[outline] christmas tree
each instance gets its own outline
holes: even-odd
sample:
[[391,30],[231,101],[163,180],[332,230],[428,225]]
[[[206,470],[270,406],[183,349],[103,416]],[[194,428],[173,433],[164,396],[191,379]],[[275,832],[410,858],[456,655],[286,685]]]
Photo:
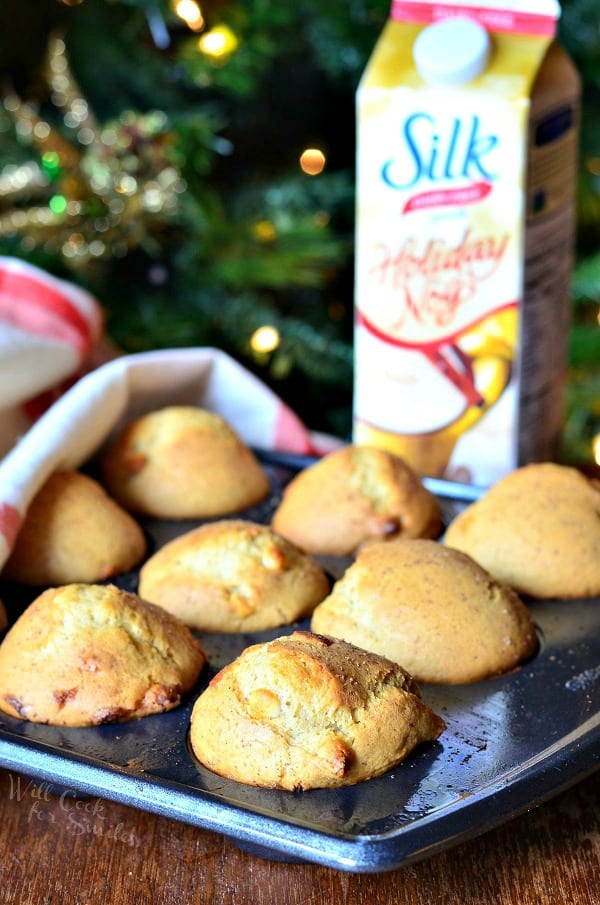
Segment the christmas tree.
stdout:
[[[354,98],[358,81],[389,12],[389,0],[335,0],[326,4],[308,0],[88,0],[4,0],[0,9],[0,64],[4,91],[0,111],[0,252],[24,258],[91,290],[106,308],[108,334],[123,351],[210,344],[224,349],[266,381],[314,428],[349,437],[351,431],[355,119]],[[598,109],[600,90],[600,41],[595,0],[564,0],[559,37],[582,73],[583,89],[577,254],[573,292],[568,419],[565,428],[565,458],[582,464],[593,459],[593,438],[600,432],[600,327],[600,124],[588,111]]]

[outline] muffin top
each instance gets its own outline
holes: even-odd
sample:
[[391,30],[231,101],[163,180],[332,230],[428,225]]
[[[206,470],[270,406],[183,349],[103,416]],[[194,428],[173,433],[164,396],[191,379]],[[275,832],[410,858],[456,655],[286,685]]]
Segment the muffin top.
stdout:
[[139,416],[124,429],[102,458],[102,481],[113,496],[127,509],[157,518],[180,519],[222,516],[240,511],[263,500],[269,492],[269,482],[255,456],[226,421],[216,414],[194,406],[170,406]]
[[231,519],[211,522],[183,534],[164,546],[145,563],[140,572],[139,594],[179,616],[187,625],[200,630],[227,632],[257,631],[284,625],[309,615],[330,589],[329,579],[317,562],[268,526],[247,521]]
[[538,598],[579,598],[600,595],[600,485],[573,468],[553,463],[537,463],[522,467],[504,477],[479,500],[460,513],[448,526],[444,540],[447,546],[464,551],[498,579],[510,585],[522,594]]
[[313,630],[341,638],[398,662],[422,683],[455,684],[474,682],[509,671],[533,654],[537,646],[537,636],[528,610],[513,590],[495,580],[468,556],[427,539],[402,539],[366,547],[334,586],[332,592],[314,611],[311,626]]
[[365,446],[349,445],[331,453],[294,477],[285,489],[282,499],[273,516],[272,523],[274,528],[310,553],[335,556],[354,555],[364,544],[399,537],[435,537],[441,532],[441,515],[438,501],[423,485],[419,477],[401,458],[386,450]]
[[0,710],[25,720],[64,726],[85,726],[124,721],[172,709],[195,683],[206,661],[206,654],[185,625],[162,609],[112,585],[72,584],[48,589],[35,599],[11,627],[0,645]]
[[443,721],[423,702],[412,678],[395,663],[336,639],[323,637],[305,631],[247,647],[237,659],[221,670],[197,700],[192,711],[190,737],[193,752],[200,762],[218,774],[252,785],[290,790],[349,785],[378,775],[401,762],[419,743],[437,739],[444,727]]
[[32,586],[42,586],[101,581],[130,570],[140,562],[145,555],[147,545],[142,529],[129,513],[107,494],[99,483],[85,474],[74,470],[65,470],[53,473],[42,486],[29,505],[12,551],[2,571],[2,577]]

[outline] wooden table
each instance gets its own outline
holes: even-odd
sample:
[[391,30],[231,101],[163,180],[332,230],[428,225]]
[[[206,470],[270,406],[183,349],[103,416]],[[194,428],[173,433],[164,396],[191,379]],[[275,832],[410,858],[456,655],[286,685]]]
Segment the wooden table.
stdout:
[[247,854],[221,836],[102,799],[78,798],[71,793],[56,797],[39,781],[33,782],[15,772],[2,770],[0,776],[0,895],[3,905],[102,905],[107,902],[122,905],[208,905],[270,905],[274,903],[342,905],[491,905],[600,905],[600,771],[527,814],[519,816],[503,826],[421,862],[384,874],[350,874],[315,865],[274,863]]

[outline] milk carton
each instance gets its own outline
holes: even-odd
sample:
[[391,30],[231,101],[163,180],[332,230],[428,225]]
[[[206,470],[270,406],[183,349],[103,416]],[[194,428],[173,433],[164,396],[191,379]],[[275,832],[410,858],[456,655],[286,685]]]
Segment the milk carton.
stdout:
[[555,457],[562,426],[573,241],[579,81],[573,65],[554,39],[560,9],[553,0],[508,0],[442,3],[396,0],[357,91],[357,186],[356,229],[354,442],[381,446],[401,455],[421,473],[487,485],[522,463]]

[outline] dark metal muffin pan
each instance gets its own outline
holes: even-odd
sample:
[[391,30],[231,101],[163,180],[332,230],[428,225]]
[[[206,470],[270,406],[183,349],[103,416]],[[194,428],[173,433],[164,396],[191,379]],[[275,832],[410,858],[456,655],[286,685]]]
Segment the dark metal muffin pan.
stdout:
[[[307,622],[253,635],[198,634],[212,661],[188,700],[177,710],[128,723],[69,729],[28,723],[0,714],[0,765],[77,794],[102,797],[227,835],[243,849],[273,860],[313,862],[347,871],[378,872],[394,869],[457,844],[537,805],[598,768],[600,743],[600,599],[587,600],[528,602],[541,642],[536,656],[522,668],[503,677],[463,686],[422,686],[424,700],[446,720],[447,728],[437,742],[420,746],[405,762],[381,777],[348,788],[297,793],[259,789],[223,779],[197,764],[188,747],[187,736],[192,703],[213,674],[250,644],[309,626]],[[262,462],[272,481],[273,496],[264,504],[239,516],[267,522],[282,488],[303,460],[269,454]],[[143,525],[155,546],[196,525],[146,521]],[[12,617],[36,594],[5,585],[0,591]],[[461,490],[438,481],[435,487],[449,518]],[[136,589],[137,575],[131,572],[114,582],[129,589]],[[342,572],[346,562],[322,561],[335,578]]]

